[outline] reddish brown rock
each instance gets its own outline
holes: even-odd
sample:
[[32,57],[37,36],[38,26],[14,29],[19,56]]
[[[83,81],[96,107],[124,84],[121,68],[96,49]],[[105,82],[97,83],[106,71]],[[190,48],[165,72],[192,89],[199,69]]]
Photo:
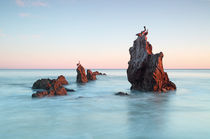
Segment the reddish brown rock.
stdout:
[[62,86],[60,87],[58,87],[55,91],[55,95],[61,96],[66,95],[67,95],[67,93],[66,89]]
[[68,83],[64,76],[62,75],[61,75],[56,79],[52,79],[54,80],[48,79],[42,79],[38,80],[33,84],[32,89],[44,89],[46,90],[51,89],[49,88],[56,86],[54,87],[58,87],[62,85],[67,85]]
[[67,95],[67,90],[62,86],[67,84],[68,84],[68,83],[63,75],[60,76],[56,79],[50,80],[52,79],[44,79],[38,80],[33,84],[32,89],[41,89],[44,91],[37,91],[36,93],[32,94],[33,99],[35,97],[42,98],[40,97],[51,96],[56,96]]
[[163,55],[163,53],[161,52],[157,54],[153,54],[152,51],[152,46],[147,40],[146,35],[141,35],[143,36],[138,36],[138,37],[134,42],[133,46],[129,49],[130,55],[130,60],[128,63],[129,65],[127,70],[127,74],[128,80],[131,84],[131,89],[143,91],[147,91],[166,92],[172,90],[176,90],[176,85],[172,82],[170,81],[166,72],[164,72],[162,61]]
[[88,82],[87,76],[86,75],[85,70],[83,66],[79,64],[76,70],[77,70],[77,82],[80,83],[84,83]]
[[96,80],[96,74],[93,74],[91,70],[89,68],[87,71],[87,79],[90,80]]
[[106,75],[106,73],[102,73],[98,71],[96,71],[91,74],[96,75]]
[[57,78],[57,82],[58,81],[63,85],[67,85],[68,83],[68,82],[63,75],[61,75]]
[[48,91],[37,91],[36,93],[32,94],[32,96],[33,98],[38,97],[36,98],[41,98],[48,95]]

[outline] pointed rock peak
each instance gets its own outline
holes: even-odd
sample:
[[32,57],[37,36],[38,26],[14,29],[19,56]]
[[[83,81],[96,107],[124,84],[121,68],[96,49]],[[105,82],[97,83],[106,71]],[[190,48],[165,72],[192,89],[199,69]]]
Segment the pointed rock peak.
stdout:
[[77,82],[80,83],[84,83],[88,82],[88,80],[85,72],[85,68],[79,63],[77,65],[77,70],[76,68],[77,74]]

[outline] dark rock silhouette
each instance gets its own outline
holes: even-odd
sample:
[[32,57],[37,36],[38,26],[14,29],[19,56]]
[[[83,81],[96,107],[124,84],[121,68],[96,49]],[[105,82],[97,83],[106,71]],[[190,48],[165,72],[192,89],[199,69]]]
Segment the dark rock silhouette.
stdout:
[[130,61],[128,62],[129,66],[128,65],[127,73],[128,81],[132,84],[131,89],[143,91],[151,91],[166,92],[172,90],[176,90],[176,85],[172,82],[170,81],[166,72],[164,72],[163,66],[162,62],[163,54],[162,52],[155,54],[152,53],[152,45],[147,41],[147,37],[148,31],[147,32],[140,35],[138,37],[134,42],[133,46],[129,48],[130,56]]
[[124,96],[129,96],[129,94],[125,92],[117,92],[119,93],[115,93],[115,95]]
[[77,82],[80,83],[84,83],[88,82],[88,81],[85,71],[84,67],[80,64],[79,64],[76,70],[77,70]]
[[68,83],[64,76],[62,75],[60,76],[56,79],[50,80],[52,79],[42,79],[38,80],[33,84],[32,89],[40,89],[44,91],[37,91],[36,93],[32,94],[32,97],[36,97],[40,98],[46,96],[56,96],[67,95],[67,90],[62,86],[67,84],[68,84]]
[[89,68],[87,71],[87,79],[90,80],[96,80],[96,74],[93,74],[91,70]]
[[74,91],[76,90],[72,89],[65,88],[67,92],[76,92]]
[[33,84],[32,89],[44,89],[48,90],[51,86],[51,82],[50,84],[51,80],[49,79],[41,79],[39,80],[38,80]]

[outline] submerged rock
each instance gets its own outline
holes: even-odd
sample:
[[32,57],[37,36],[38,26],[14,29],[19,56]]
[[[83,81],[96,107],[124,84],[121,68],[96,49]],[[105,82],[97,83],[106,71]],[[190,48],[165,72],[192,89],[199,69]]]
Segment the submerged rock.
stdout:
[[77,82],[80,83],[84,83],[88,82],[88,81],[85,71],[84,67],[80,64],[79,64],[76,70],[77,70]]
[[96,80],[96,74],[93,74],[91,70],[89,68],[87,71],[87,79],[90,80]]
[[166,72],[164,72],[163,66],[162,62],[163,54],[162,52],[155,54],[152,53],[152,45],[147,41],[147,37],[145,36],[149,33],[148,32],[144,33],[143,31],[143,34],[138,35],[138,37],[134,42],[133,46],[129,48],[130,56],[130,60],[128,63],[129,65],[127,70],[127,74],[128,80],[131,84],[131,89],[143,91],[151,91],[166,92],[172,90],[176,90],[176,85],[172,82],[170,81]]
[[52,79],[42,79],[38,80],[33,84],[32,89],[41,89],[44,91],[37,91],[36,93],[32,94],[32,97],[36,97],[40,98],[46,96],[56,96],[67,95],[67,90],[62,86],[67,84],[68,84],[68,83],[64,76],[62,75],[60,76],[56,79],[50,80]]
[[72,89],[65,88],[67,92],[76,92],[74,91],[76,90]]
[[117,92],[119,93],[115,93],[115,95],[124,96],[129,96],[129,94],[125,92]]

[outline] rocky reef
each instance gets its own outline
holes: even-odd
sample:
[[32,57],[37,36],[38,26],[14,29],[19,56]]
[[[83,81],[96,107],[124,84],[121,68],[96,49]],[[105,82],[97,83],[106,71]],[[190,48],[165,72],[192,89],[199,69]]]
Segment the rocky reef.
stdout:
[[152,45],[147,41],[147,37],[148,31],[145,30],[138,34],[137,33],[138,38],[134,41],[133,45],[129,50],[130,56],[130,60],[128,63],[127,75],[128,81],[132,84],[131,89],[142,91],[166,92],[172,90],[176,90],[176,85],[172,82],[170,81],[166,72],[164,72],[162,60],[163,56],[162,52],[155,54],[153,54],[152,49]]
[[33,99],[35,97],[42,98],[40,97],[51,96],[60,96],[67,95],[67,91],[64,87],[63,85],[67,85],[68,83],[64,76],[62,75],[60,76],[56,79],[50,80],[52,79],[42,79],[38,80],[33,84],[32,89],[38,89],[42,91],[37,91],[36,93],[32,94]]

